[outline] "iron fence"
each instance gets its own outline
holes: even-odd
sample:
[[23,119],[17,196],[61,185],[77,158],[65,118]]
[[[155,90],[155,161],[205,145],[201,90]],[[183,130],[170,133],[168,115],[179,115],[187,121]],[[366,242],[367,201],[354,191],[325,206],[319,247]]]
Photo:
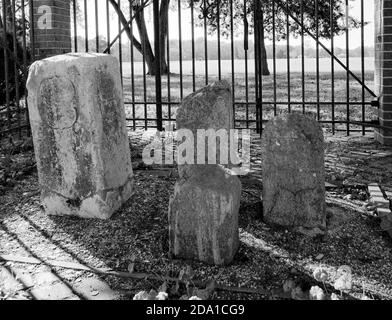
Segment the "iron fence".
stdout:
[[29,132],[26,93],[25,85],[28,73],[28,67],[31,61],[30,48],[30,28],[29,23],[32,11],[27,5],[27,1],[23,0],[18,1],[14,0],[2,0],[1,4],[0,21],[0,136],[16,133],[21,137],[24,134]]
[[[185,96],[216,80],[227,79],[231,84],[236,128],[251,128],[261,132],[264,124],[279,113],[290,112],[300,112],[313,116],[328,130],[334,134],[338,132],[366,134],[369,128],[379,126],[376,96],[372,89],[373,79],[371,44],[367,43],[373,21],[367,1],[361,0],[270,0],[266,1],[254,0],[134,0],[70,0],[71,12],[72,45],[75,52],[89,51],[109,53],[119,58],[128,126],[133,129],[163,128],[166,123],[174,121],[176,109]],[[4,74],[1,83],[0,130],[2,135],[16,130],[21,135],[28,122],[24,87],[30,62],[34,60],[34,29],[31,23],[34,9],[34,1],[12,0],[1,0],[3,26],[3,39],[12,38],[11,49],[3,44],[1,59],[5,64],[0,66]],[[351,37],[355,37],[355,49]]]

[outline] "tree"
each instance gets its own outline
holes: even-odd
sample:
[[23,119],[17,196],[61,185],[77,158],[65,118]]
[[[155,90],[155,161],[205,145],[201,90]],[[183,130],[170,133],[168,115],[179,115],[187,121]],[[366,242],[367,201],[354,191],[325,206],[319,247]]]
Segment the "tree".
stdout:
[[[128,37],[132,42],[135,48],[144,56],[148,69],[148,74],[152,75],[156,75],[156,58],[154,54],[148,33],[145,17],[145,8],[152,4],[153,0],[129,0],[129,5],[132,9],[133,15],[132,19],[135,20],[139,36],[139,40],[134,36],[123,11],[119,6],[116,0],[109,0],[118,15]],[[160,3],[159,15],[160,31],[160,59],[161,73],[164,74],[168,72],[168,69],[166,59],[166,52],[165,47],[167,38],[168,26],[168,16],[170,0],[161,0]]]
[[[287,12],[294,16],[299,22],[303,21],[303,26],[315,34],[318,28],[318,36],[322,38],[331,38],[332,35],[339,35],[348,28],[357,28],[361,26],[361,22],[352,17],[348,17],[348,24],[346,27],[345,0],[334,0],[331,9],[331,0],[298,0],[294,1],[290,0],[234,0],[230,1],[222,0],[213,1],[203,0],[193,0],[194,4],[198,4],[201,8],[201,18],[206,17],[208,22],[210,34],[216,32],[219,24],[220,29],[223,34],[228,35],[231,27],[231,16],[233,16],[233,21],[234,29],[239,29],[243,26],[245,21],[248,23],[250,34],[254,29],[257,10],[256,1],[259,1],[261,30],[258,40],[261,46],[262,70],[262,75],[269,75],[266,50],[265,49],[265,39],[273,39],[273,30],[275,30],[276,40],[287,39]],[[300,35],[302,31],[302,26],[290,19],[289,34],[296,37]],[[316,3],[318,3],[318,13],[316,16]]]
[[[303,23],[304,27],[314,33],[318,27],[318,33],[320,38],[329,38],[333,35],[339,35],[348,28],[358,28],[362,23],[352,17],[348,17],[348,24],[346,28],[345,9],[345,0],[334,0],[331,11],[330,0],[318,0],[318,16],[316,12],[315,0],[213,0],[184,0],[183,3],[194,7],[199,14],[200,20],[199,24],[203,24],[204,17],[207,22],[210,34],[215,33],[219,30],[223,36],[229,36],[232,24],[235,31],[243,30],[243,25],[249,25],[249,34],[252,34],[255,26],[255,18],[259,17],[258,23],[260,27],[257,41],[261,45],[262,75],[269,75],[265,45],[265,39],[272,38],[274,28],[276,40],[287,38],[286,12],[288,12]],[[155,58],[147,30],[144,14],[145,8],[151,4],[153,0],[128,0],[133,10],[134,16],[140,39],[135,38],[123,13],[115,0],[110,1],[120,18],[128,36],[133,42],[136,49],[144,56],[148,69],[148,73],[152,75],[156,73]],[[159,13],[160,33],[161,73],[167,73],[166,51],[165,47],[168,29],[168,13],[170,6],[170,0],[161,0]],[[290,21],[289,34],[295,36],[301,35],[302,25]],[[259,1],[260,13],[256,9],[256,1]]]

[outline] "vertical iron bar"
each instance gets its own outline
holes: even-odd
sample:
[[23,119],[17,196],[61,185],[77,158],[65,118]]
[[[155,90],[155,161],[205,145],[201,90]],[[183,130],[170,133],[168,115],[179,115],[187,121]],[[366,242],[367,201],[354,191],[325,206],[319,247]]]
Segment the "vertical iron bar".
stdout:
[[29,1],[30,5],[29,7],[30,25],[30,38],[31,54],[32,62],[35,61],[35,36],[34,13],[34,5],[33,1]]
[[14,74],[15,80],[14,78],[15,88],[15,102],[17,118],[19,139],[20,137],[21,139],[21,118],[20,101],[19,82],[18,59],[17,41],[16,32],[16,15],[15,0],[11,0],[11,9],[12,15],[11,19],[12,25],[12,35],[13,45],[14,63],[13,61],[14,69]]
[[87,0],[84,0],[84,15],[85,33],[85,52],[87,52],[89,51],[88,34],[88,21],[87,4]]
[[[120,67],[121,83],[123,86],[123,64],[122,47],[122,36],[121,38],[122,31],[120,18],[118,15],[118,27],[119,39],[118,37],[119,45],[119,63]],[[118,6],[120,9],[121,11],[121,0],[118,0]]]
[[[135,101],[135,87],[134,66],[134,44],[133,37],[131,37],[130,42],[130,47],[131,67],[131,81],[132,101],[132,111],[133,125],[133,129],[136,130],[136,122]],[[130,4],[129,8],[130,12],[130,17],[131,21],[130,26],[131,33],[133,36],[133,7],[131,3]]]
[[99,0],[95,0],[95,23],[96,39],[96,52],[99,52],[99,30],[98,15],[99,17],[98,10],[98,5],[97,1]]
[[261,8],[261,2],[259,5],[260,23],[259,34],[258,38],[259,44],[259,56],[260,54],[259,61],[259,88],[260,110],[260,133],[262,133],[263,129],[263,75],[265,71],[264,68],[264,62],[263,64],[264,54],[262,50],[262,49],[266,49],[263,46],[264,38],[263,40],[264,28],[264,9]]
[[221,56],[221,38],[220,19],[220,1],[222,0],[217,0],[217,32],[218,50],[218,77],[220,81],[222,79],[222,75]]
[[183,98],[183,71],[182,52],[182,24],[181,5],[181,0],[178,0],[178,18],[179,38],[179,54],[180,74],[180,95],[181,101]]
[[[167,53],[167,85],[168,109],[169,119],[171,122],[172,118],[171,99],[171,78],[170,71],[171,73],[170,56],[170,37],[169,20],[167,15],[167,39],[166,43],[167,49],[166,47]],[[168,16],[168,11],[167,14]]]
[[334,46],[334,0],[330,0],[330,18],[331,40],[331,89],[332,111],[332,134],[335,135],[335,82],[335,70],[334,51],[335,53]]
[[[147,51],[146,49],[146,45],[144,40],[142,43],[142,47],[143,55],[142,53],[143,71],[143,90],[144,110],[144,120],[145,130],[149,129],[148,128],[148,122],[147,117],[148,119],[147,100],[147,90],[146,71],[146,61],[145,54],[143,54]],[[141,19],[144,20],[144,12],[145,8],[141,8]]]
[[235,79],[234,54],[234,24],[233,19],[234,21],[233,12],[233,0],[230,0],[230,20],[231,18],[230,25],[230,30],[231,50],[231,59],[232,87],[232,99],[233,107],[232,105],[234,117],[235,119]]
[[[7,46],[4,46],[4,69],[5,83],[6,105],[7,111],[8,125],[8,129],[12,128],[11,127],[11,113],[10,104],[9,83],[9,74],[8,55]],[[3,0],[3,15],[4,19],[3,32],[3,38],[5,39],[5,43],[7,43],[7,17],[6,2],[7,1]]]
[[159,0],[153,0],[153,5],[154,27],[154,37],[155,65],[156,71],[155,78],[156,100],[156,108],[157,128],[158,132],[163,130],[162,119],[162,108],[161,75],[161,70],[160,47],[160,28],[159,5]]
[[289,11],[289,4],[288,0],[286,0],[286,25],[287,49],[286,47],[287,54],[286,52],[287,58],[287,84],[288,104],[288,110],[290,114],[291,112],[291,81],[290,68],[291,70],[290,61],[290,30]]
[[206,0],[203,0],[203,10],[205,11],[203,17],[204,36],[204,44],[205,68],[205,84],[208,85],[208,77],[209,79],[208,70],[208,48],[207,29],[207,19],[206,14],[207,16]]
[[261,131],[259,126],[260,108],[259,84],[259,72],[260,74],[259,65],[259,60],[260,58],[258,41],[259,37],[259,15],[258,11],[259,5],[259,0],[253,0],[254,10],[253,9],[254,19],[253,17],[254,23],[254,51],[255,73],[255,89],[256,111],[256,129],[257,133],[261,134]]
[[243,11],[244,19],[244,44],[245,64],[245,90],[246,110],[246,128],[249,129],[249,96],[248,75],[248,31],[247,10],[247,5],[246,0],[244,0],[243,4],[244,8],[244,13]]
[[[74,33],[73,31],[74,37],[74,48],[75,52],[78,52],[77,32],[77,10],[76,1],[78,0],[73,0],[73,25]],[[34,1],[29,1],[32,2]]]
[[[320,121],[320,56],[319,58],[320,52],[319,47],[319,43],[320,42],[316,41],[316,87],[317,107],[317,120]],[[315,0],[315,10],[316,30],[316,36],[318,40],[319,38],[319,1]]]
[[[362,83],[365,83],[365,53],[364,22],[364,0],[361,0],[361,63],[362,79]],[[362,90],[362,96],[361,94],[362,102],[362,120],[363,124],[366,120],[366,116],[365,97],[365,90],[364,86],[361,86]],[[366,127],[362,125],[362,134],[365,135],[366,133]]]
[[26,24],[25,5],[25,0],[21,0],[22,13],[22,17],[23,27],[22,33],[23,57],[23,67],[24,81],[28,80],[27,79],[27,49],[26,30]]
[[[34,26],[35,28],[33,21],[34,21],[33,16],[34,10],[33,1],[29,1],[29,7],[30,27],[29,34],[30,40],[31,60],[31,64],[35,59],[35,43],[34,36],[35,38]],[[29,119],[29,115],[27,101],[27,93],[26,95],[26,119],[27,123],[30,123]],[[31,136],[31,130],[29,126],[28,135],[29,136]],[[26,65],[26,74],[27,72],[27,63]],[[26,75],[26,82],[27,80],[27,73]]]
[[106,14],[107,32],[106,37],[107,35],[107,42],[108,54],[112,53],[111,52],[111,48],[110,43],[111,45],[110,36],[110,11],[109,0],[106,0]]
[[349,45],[349,0],[345,0],[346,8],[346,13],[345,11],[346,17],[345,16],[346,26],[346,64],[347,68],[346,77],[346,84],[347,104],[347,118],[346,116],[347,124],[347,134],[349,137],[350,133],[350,103],[349,105],[350,97],[350,92],[349,94],[350,88],[350,75],[349,71],[350,63],[350,59],[349,54],[350,56]]
[[276,11],[276,5],[275,0],[271,0],[272,2],[272,21],[273,27],[272,25],[273,43],[273,89],[274,109],[274,116],[277,116],[277,80],[276,71],[277,67],[276,62],[276,17],[275,19]]
[[[26,23],[25,4],[25,0],[21,0],[22,12],[23,32],[23,81],[24,85],[26,84],[28,75],[27,72],[27,48],[26,27]],[[24,112],[26,119],[26,123],[29,124],[28,104],[27,99],[27,92],[25,92],[25,107]]]
[[192,80],[193,92],[197,91],[196,90],[196,86],[195,69],[195,38],[194,19],[194,0],[191,0],[191,30],[192,36],[191,34],[192,40]]
[[305,99],[306,101],[305,92],[305,55],[304,36],[304,0],[301,0],[300,6],[301,16],[301,54],[302,74],[302,104],[303,102],[302,109],[304,115],[306,111]]

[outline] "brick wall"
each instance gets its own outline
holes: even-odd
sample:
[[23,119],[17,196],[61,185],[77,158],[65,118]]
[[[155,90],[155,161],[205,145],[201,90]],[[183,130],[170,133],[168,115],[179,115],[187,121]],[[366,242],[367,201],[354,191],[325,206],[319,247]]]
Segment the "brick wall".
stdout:
[[[36,59],[40,59],[51,56],[64,53],[71,52],[71,23],[70,0],[33,0],[34,10],[34,33],[35,55]],[[42,6],[49,6],[51,9],[51,18],[52,22],[50,27],[48,24],[48,19],[43,21],[42,17],[46,14],[42,12]]]
[[377,93],[380,98],[380,108],[379,112],[380,124],[383,126],[390,127],[391,129],[384,129],[376,130],[375,133],[376,139],[381,143],[387,145],[392,145],[392,4],[392,0],[375,0],[375,84],[376,95]]

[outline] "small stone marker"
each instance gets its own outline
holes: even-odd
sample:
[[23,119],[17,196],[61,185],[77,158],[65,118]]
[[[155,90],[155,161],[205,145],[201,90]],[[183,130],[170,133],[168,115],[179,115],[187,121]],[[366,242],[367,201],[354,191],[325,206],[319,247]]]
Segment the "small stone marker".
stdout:
[[306,234],[317,234],[326,230],[325,178],[324,159],[324,140],[322,130],[318,122],[309,117],[296,113],[277,117],[270,121],[266,126],[263,136],[263,201],[264,217],[266,222],[295,229]]
[[53,215],[73,215],[86,218],[109,218],[132,194],[133,177],[129,145],[126,128],[123,98],[118,61],[110,55],[85,53],[61,55],[35,62],[31,67],[27,84],[30,121],[32,130],[40,184],[42,202],[46,212]]
[[239,245],[238,215],[241,193],[241,184],[237,177],[229,175],[221,168],[217,166],[204,166],[199,168],[198,173],[186,178],[182,178],[176,183],[174,195],[170,202],[169,215],[169,228],[171,252],[175,257],[202,261],[211,264],[221,265],[232,262]]
[[[180,178],[175,187],[175,191],[169,205],[169,230],[170,252],[174,257],[201,261],[206,263],[219,265],[231,263],[237,251],[239,243],[238,214],[239,210],[241,193],[241,184],[238,178],[217,164],[187,164],[179,167]],[[202,89],[184,99],[177,113],[177,129],[190,129],[195,135],[197,129],[225,129],[229,130],[234,128],[230,87],[227,82],[217,82]],[[218,155],[217,159],[218,163],[220,159]]]

